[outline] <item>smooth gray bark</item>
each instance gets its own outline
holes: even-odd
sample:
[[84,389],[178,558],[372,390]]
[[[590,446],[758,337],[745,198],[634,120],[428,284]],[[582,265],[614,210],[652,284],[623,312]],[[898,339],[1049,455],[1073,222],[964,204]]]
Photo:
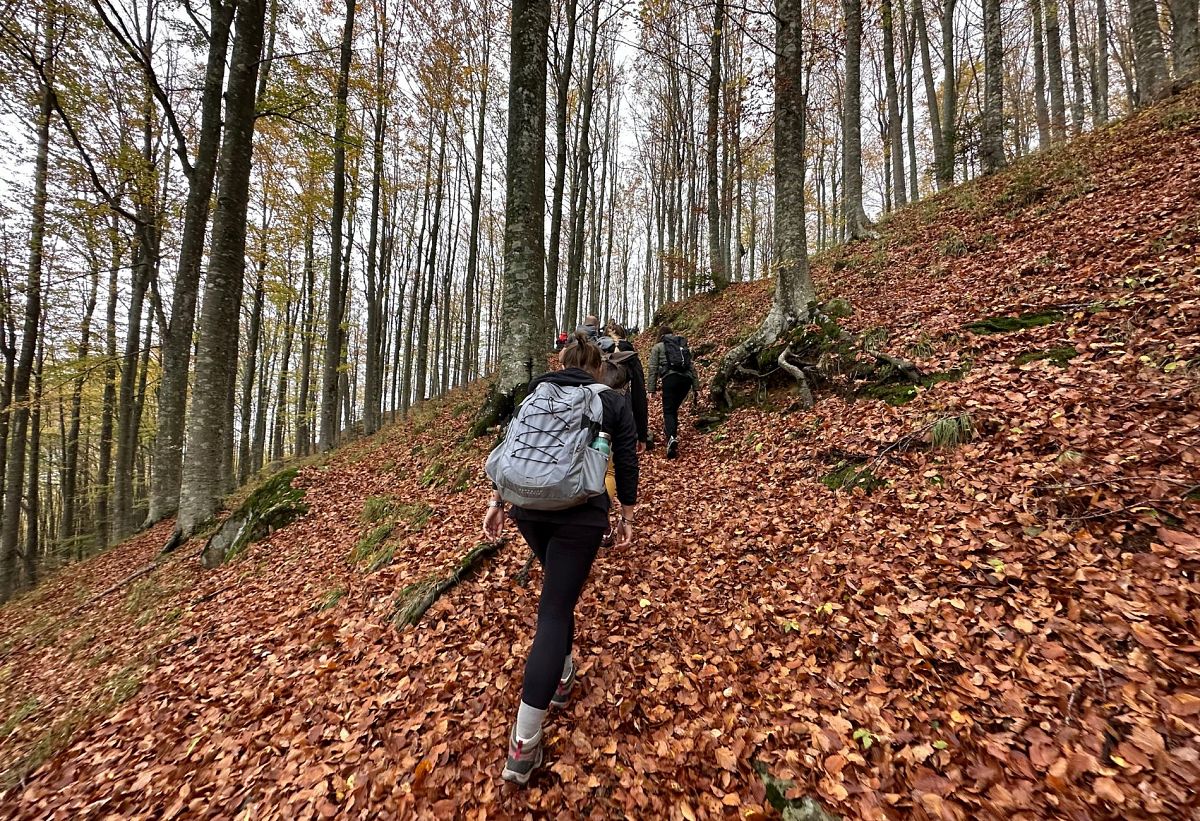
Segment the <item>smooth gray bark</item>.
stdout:
[[942,110],[940,118],[942,129],[942,160],[937,172],[939,188],[948,188],[954,184],[957,149],[957,70],[954,54],[955,37],[954,24],[954,11],[957,0],[945,0],[941,22],[943,55],[943,81]]
[[512,14],[508,132],[506,148],[507,172],[501,331],[507,353],[501,357],[496,393],[512,400],[545,365],[542,353],[547,343],[541,338],[544,310],[545,139],[547,36],[550,15],[549,0],[514,0]]
[[1032,19],[1035,118],[1038,130],[1039,146],[1043,148],[1051,143],[1050,117],[1046,94],[1046,74],[1043,20],[1041,0],[1029,0],[1030,11]]
[[233,382],[236,372],[239,313],[245,265],[247,208],[255,121],[256,87],[265,29],[265,0],[240,0],[225,100],[227,105],[219,169],[219,191],[213,225],[209,267],[207,271],[196,357],[196,373],[187,422],[186,448],[176,533],[187,538],[216,512],[224,483],[221,467],[226,437],[226,419],[233,397]]
[[343,227],[346,197],[346,142],[349,75],[352,58],[353,32],[356,0],[346,0],[346,10],[340,48],[340,63],[336,89],[331,230],[330,271],[327,294],[326,336],[321,383],[319,436],[319,449],[324,452],[332,448],[338,435],[339,379],[344,358],[344,333],[342,325],[346,306],[347,278],[343,258]]
[[145,526],[176,513],[181,482],[187,394],[202,259],[221,133],[221,105],[230,30],[236,3],[232,0],[210,0],[210,25],[200,123],[195,159],[189,172],[185,166],[188,186],[169,324],[163,337],[161,379],[158,390],[154,467],[151,482],[150,504]]
[[1130,22],[1133,37],[1134,65],[1137,87],[1137,102],[1139,106],[1145,106],[1162,99],[1170,93],[1170,79],[1167,71],[1158,16],[1158,10],[1156,0],[1129,0]]
[[1061,37],[1058,0],[1045,0],[1045,12],[1046,44],[1050,109],[1051,139],[1055,142],[1063,142],[1066,138],[1066,118]]
[[722,241],[720,204],[719,197],[718,135],[722,63],[722,30],[725,23],[725,0],[715,0],[712,31],[710,41],[710,66],[707,89],[707,132],[706,137],[708,234],[710,274],[714,287],[719,291],[727,287],[730,283],[727,267],[727,251]]
[[863,196],[861,135],[861,58],[862,12],[861,0],[842,0],[846,33],[846,82],[843,107],[843,204],[847,235],[855,239],[873,236],[872,224],[865,214],[862,200]]
[[1001,11],[1000,0],[983,0],[985,39],[985,89],[980,156],[983,173],[993,173],[1003,167],[1005,163],[1003,144],[1003,46],[1000,15]]
[[30,424],[30,387],[41,322],[42,283],[49,173],[50,121],[54,105],[52,86],[55,28],[52,18],[45,23],[42,35],[42,82],[38,91],[39,103],[36,124],[36,144],[31,211],[29,251],[21,342],[14,368],[9,416],[10,443],[6,456],[3,514],[0,526],[0,602],[8,601],[20,587],[18,560],[22,500],[26,478],[27,435]]

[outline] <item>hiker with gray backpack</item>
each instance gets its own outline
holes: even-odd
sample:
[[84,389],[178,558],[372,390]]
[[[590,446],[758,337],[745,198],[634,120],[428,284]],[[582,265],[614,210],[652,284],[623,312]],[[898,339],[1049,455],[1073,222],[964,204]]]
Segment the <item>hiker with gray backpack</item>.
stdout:
[[627,397],[598,382],[604,370],[600,349],[578,330],[558,356],[562,369],[533,379],[501,442],[488,457],[486,470],[495,487],[483,524],[484,537],[492,541],[500,537],[507,517],[512,519],[544,569],[536,632],[526,663],[521,702],[508,741],[508,755],[501,777],[524,786],[543,759],[543,723],[550,706],[566,706],[577,675],[573,658],[574,610],[608,527],[611,500],[604,484],[610,456],[615,466],[616,492],[622,513],[614,534],[616,548],[631,542],[638,490],[637,430]]
[[678,455],[678,412],[689,392],[694,390],[698,397],[699,383],[686,338],[680,335],[675,335],[669,326],[664,325],[659,328],[660,340],[651,351],[648,380],[650,395],[657,393],[661,381],[664,433],[667,444],[666,458],[675,459]]

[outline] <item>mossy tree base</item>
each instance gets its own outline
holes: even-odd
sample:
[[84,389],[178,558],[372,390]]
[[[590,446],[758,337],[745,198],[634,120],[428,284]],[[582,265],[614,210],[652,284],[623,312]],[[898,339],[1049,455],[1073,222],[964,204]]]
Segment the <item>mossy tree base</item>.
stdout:
[[[868,392],[897,405],[916,396],[916,387],[929,384],[930,379],[914,363],[879,350],[889,337],[886,329],[874,328],[857,335],[846,331],[836,320],[851,315],[852,309],[845,300],[835,299],[820,305],[812,304],[806,317],[787,320],[772,313],[755,334],[729,352],[711,385],[710,393],[715,403],[728,409],[737,405],[730,389],[734,378],[758,379],[761,388],[778,372],[786,373],[797,386],[800,407],[813,406],[812,388],[838,381],[851,383],[844,390],[852,395]],[[865,387],[854,387],[863,382],[870,383]]]
[[526,396],[528,388],[527,384],[519,385],[510,392],[502,392],[494,382],[489,389],[484,404],[478,413],[468,433],[468,439],[481,438],[494,428],[501,427],[511,418],[517,407]]

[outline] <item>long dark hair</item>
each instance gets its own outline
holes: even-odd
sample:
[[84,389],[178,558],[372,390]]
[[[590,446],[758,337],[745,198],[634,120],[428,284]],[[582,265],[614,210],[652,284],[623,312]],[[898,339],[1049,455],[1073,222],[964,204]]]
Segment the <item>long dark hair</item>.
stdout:
[[591,343],[585,332],[576,331],[559,355],[560,362],[564,368],[580,368],[590,373],[594,376],[599,377],[602,367],[602,355],[599,347]]

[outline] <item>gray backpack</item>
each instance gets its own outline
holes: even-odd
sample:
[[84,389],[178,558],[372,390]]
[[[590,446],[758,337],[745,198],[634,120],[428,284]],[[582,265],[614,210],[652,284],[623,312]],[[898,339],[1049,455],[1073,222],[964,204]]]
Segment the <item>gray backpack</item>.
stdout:
[[605,492],[605,477],[609,456],[590,446],[603,422],[602,392],[609,389],[605,385],[565,386],[543,381],[522,403],[507,429],[504,440],[490,453],[485,469],[503,500],[518,507],[537,510],[559,510],[573,507]]

